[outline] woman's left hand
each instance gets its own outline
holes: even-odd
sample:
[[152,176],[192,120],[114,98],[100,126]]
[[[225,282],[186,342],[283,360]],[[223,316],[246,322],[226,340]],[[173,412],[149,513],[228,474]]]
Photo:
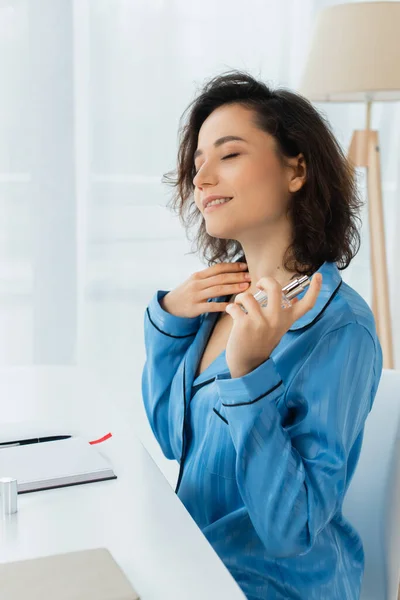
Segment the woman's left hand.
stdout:
[[[268,305],[263,309],[249,291],[237,295],[234,303],[227,306],[226,311],[233,318],[233,324],[226,348],[226,359],[232,378],[242,377],[252,371],[268,359],[271,353],[294,322],[310,310],[314,305],[321,288],[322,276],[319,272],[312,277],[309,288],[302,299],[294,298],[291,302],[292,306],[282,309],[282,288],[275,278],[269,277],[260,279],[257,285],[268,294]],[[248,315],[238,306],[239,302],[247,311]]]

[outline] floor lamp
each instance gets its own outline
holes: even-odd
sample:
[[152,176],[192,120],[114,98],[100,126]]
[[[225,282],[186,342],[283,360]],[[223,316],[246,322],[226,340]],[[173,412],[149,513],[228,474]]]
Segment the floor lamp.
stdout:
[[349,159],[356,167],[365,167],[367,171],[367,185],[372,285],[372,308],[383,353],[383,367],[390,369],[394,368],[393,350],[383,212],[378,131],[370,130],[372,102],[400,101],[400,2],[359,2],[332,6],[320,12],[317,18],[308,58],[299,88],[299,92],[314,102],[363,102],[366,106],[366,129],[354,131],[349,150]]

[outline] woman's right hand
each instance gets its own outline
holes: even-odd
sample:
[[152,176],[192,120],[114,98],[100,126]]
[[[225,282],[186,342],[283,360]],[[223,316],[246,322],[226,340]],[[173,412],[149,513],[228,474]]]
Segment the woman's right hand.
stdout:
[[247,264],[237,262],[233,263],[220,263],[194,273],[182,284],[165,295],[160,302],[162,309],[175,316],[193,318],[207,312],[224,312],[229,302],[206,302],[210,298],[241,293],[248,289],[251,280],[247,277]]

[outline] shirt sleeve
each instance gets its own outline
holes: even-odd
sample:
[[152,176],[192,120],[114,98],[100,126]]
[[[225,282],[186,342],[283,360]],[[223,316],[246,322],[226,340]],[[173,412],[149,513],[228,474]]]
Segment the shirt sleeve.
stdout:
[[155,294],[145,312],[144,321],[144,331],[146,359],[142,374],[142,394],[145,410],[152,430],[165,456],[170,459],[175,458],[171,445],[171,436],[169,420],[169,408],[171,384],[178,367],[188,348],[192,343],[201,323],[201,316],[192,318],[178,317],[167,312],[160,306],[160,300],[169,292],[160,290]]
[[311,549],[318,534],[329,522],[341,506],[348,483],[347,470],[349,455],[354,443],[361,434],[375,395],[382,369],[381,345],[376,345],[369,331],[360,324],[350,323],[326,334],[315,346],[286,389],[273,359],[269,358],[256,369],[243,377],[231,379],[217,379],[222,415],[227,421],[237,454],[236,477],[240,492],[256,531],[272,557],[288,557],[305,553]]

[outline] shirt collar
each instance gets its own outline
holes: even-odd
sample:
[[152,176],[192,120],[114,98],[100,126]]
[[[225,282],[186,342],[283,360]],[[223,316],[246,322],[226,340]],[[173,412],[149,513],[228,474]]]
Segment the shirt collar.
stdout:
[[[342,283],[342,279],[338,268],[334,262],[325,261],[316,272],[321,273],[323,278],[322,282],[322,286],[314,306],[301,317],[295,321],[289,331],[296,331],[312,325],[315,320],[319,317],[333,299]],[[303,298],[307,291],[308,287],[298,295],[299,299]]]
[[[325,261],[315,273],[320,272],[323,277],[322,286],[314,306],[301,317],[295,321],[289,331],[297,331],[312,325],[323,312],[334,298],[342,283],[342,279],[338,268],[334,262]],[[228,294],[227,296],[217,297],[208,299],[207,302],[213,301],[226,302],[230,297]],[[304,297],[308,289],[308,287],[297,296],[300,299]]]

